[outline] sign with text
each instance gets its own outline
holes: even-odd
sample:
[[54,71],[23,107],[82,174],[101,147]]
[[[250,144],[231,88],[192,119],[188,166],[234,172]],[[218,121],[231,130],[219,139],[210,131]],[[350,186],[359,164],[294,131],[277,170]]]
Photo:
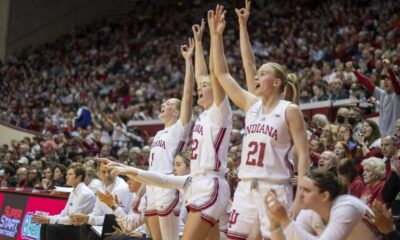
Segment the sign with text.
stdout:
[[40,224],[32,223],[32,216],[39,213],[45,215],[58,215],[64,208],[68,199],[59,199],[43,196],[35,195],[33,196],[25,194],[2,192],[0,195],[0,239],[3,240],[15,239],[22,240],[40,240]]
[[[40,239],[40,224],[33,223],[31,219],[33,215],[37,214],[48,215],[56,215],[60,213],[64,209],[66,202],[65,200],[57,199],[46,198],[36,197],[30,196],[26,206],[25,213],[22,223],[18,236],[17,240],[33,240]],[[51,206],[51,208],[48,207]]]
[[2,205],[0,215],[0,239],[8,240],[9,239],[16,239],[16,238],[20,225],[26,204],[26,202],[29,196],[20,195],[14,194],[5,194]]

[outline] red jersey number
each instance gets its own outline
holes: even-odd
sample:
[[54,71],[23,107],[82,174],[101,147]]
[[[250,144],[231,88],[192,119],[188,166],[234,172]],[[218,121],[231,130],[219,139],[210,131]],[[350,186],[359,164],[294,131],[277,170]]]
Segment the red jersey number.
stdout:
[[[246,165],[262,167],[264,166],[263,161],[265,152],[266,144],[262,142],[257,142],[253,141],[249,143],[248,147],[250,150],[248,153],[246,163]],[[258,155],[258,159],[257,157]]]
[[191,160],[196,160],[198,155],[197,152],[198,144],[198,140],[196,139],[192,139],[191,144],[191,149],[192,151],[191,156]]

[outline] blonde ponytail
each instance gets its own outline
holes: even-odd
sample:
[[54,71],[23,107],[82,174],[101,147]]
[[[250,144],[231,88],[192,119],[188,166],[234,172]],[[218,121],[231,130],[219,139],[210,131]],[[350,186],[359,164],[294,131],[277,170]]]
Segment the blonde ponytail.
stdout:
[[288,101],[290,101],[296,104],[299,104],[299,85],[297,76],[293,73],[289,73],[287,76],[287,79],[285,89],[284,99]]

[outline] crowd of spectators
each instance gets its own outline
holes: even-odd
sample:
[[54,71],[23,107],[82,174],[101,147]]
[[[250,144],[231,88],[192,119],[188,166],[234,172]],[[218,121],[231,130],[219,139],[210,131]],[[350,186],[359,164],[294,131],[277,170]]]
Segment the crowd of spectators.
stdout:
[[[196,1],[152,6],[143,1],[137,1],[129,14],[117,20],[101,20],[89,25],[78,27],[54,41],[33,49],[28,49],[17,55],[10,56],[6,62],[0,66],[0,120],[47,135],[90,124],[93,117],[103,119],[103,113],[115,122],[117,117],[125,124],[135,120],[157,119],[161,100],[170,97],[179,97],[182,90],[183,67],[178,48],[190,34],[191,24],[198,23],[207,10],[215,5],[215,1]],[[396,72],[400,63],[399,5],[394,1],[305,1],[255,1],[249,25],[249,31],[254,51],[258,62],[273,61],[284,64],[299,76],[300,103],[349,98],[363,100],[371,95],[361,87],[345,66],[346,61],[352,60],[361,73],[368,75],[374,84],[378,85],[384,70],[382,59],[391,59]],[[241,65],[237,21],[233,11],[240,4],[230,0],[226,5],[228,9],[228,31],[225,39],[229,62],[233,74],[244,83],[243,69]],[[102,128],[112,127],[103,122]]]
[[[0,66],[0,121],[39,132],[38,136],[32,139],[27,138],[4,145],[0,148],[2,186],[47,189],[65,185],[66,167],[73,162],[83,162],[88,172],[84,181],[94,192],[98,188],[97,165],[92,156],[112,156],[118,161],[143,168],[147,167],[152,137],[131,125],[132,121],[157,119],[161,101],[171,97],[181,97],[184,65],[179,55],[179,46],[190,34],[191,24],[199,23],[203,14],[215,5],[214,1],[183,2],[161,6],[148,4],[144,1],[137,1],[129,14],[113,21],[102,20],[86,26],[81,26],[54,41],[34,49],[28,49],[17,55],[12,56]],[[273,61],[284,64],[299,77],[300,104],[328,100],[334,101],[347,98],[363,101],[367,99],[376,103],[384,122],[377,123],[363,118],[363,110],[358,107],[344,107],[338,110],[336,119],[329,119],[324,115],[316,114],[310,119],[305,118],[308,128],[310,158],[314,167],[326,168],[338,175],[341,181],[348,184],[349,192],[370,204],[376,199],[392,206],[392,215],[400,215],[399,195],[400,157],[399,145],[400,129],[400,103],[399,79],[400,53],[400,6],[397,1],[369,1],[365,0],[343,1],[304,1],[254,1],[249,28],[249,35],[258,62]],[[229,63],[233,74],[244,82],[244,74],[240,54],[237,20],[232,8],[242,6],[237,1],[229,1],[226,5],[228,25],[225,40]],[[236,173],[240,160],[243,131],[243,115],[235,113],[229,154],[230,172],[228,176],[233,193],[237,179]],[[194,116],[202,109],[195,107]],[[387,110],[388,103],[394,108]],[[388,111],[394,114],[387,118]]]

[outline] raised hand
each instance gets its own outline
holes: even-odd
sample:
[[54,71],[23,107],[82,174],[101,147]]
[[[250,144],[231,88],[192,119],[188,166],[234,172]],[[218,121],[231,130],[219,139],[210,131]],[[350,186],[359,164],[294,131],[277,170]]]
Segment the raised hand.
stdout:
[[188,45],[182,45],[181,48],[181,53],[185,60],[191,60],[193,56],[194,50],[194,42],[193,38],[189,38],[188,41]]
[[196,24],[192,26],[193,36],[194,34],[194,39],[196,43],[201,43],[203,34],[205,27],[205,21],[203,18],[200,25]]
[[214,34],[222,34],[226,26],[225,15],[226,11],[225,11],[223,6],[218,4],[216,7],[215,11],[209,11],[208,14],[208,19],[211,33]]
[[250,17],[250,3],[252,3],[248,0],[245,0],[245,8],[237,9],[236,7],[235,11],[238,17],[239,25],[246,25],[248,21],[249,15]]

